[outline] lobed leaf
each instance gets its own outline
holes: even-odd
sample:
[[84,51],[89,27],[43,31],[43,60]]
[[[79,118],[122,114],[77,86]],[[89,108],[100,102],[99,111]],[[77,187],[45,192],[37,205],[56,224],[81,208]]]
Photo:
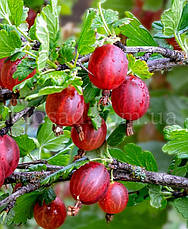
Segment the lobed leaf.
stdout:
[[47,59],[48,61],[49,49],[49,32],[48,30],[46,18],[44,13],[42,11],[40,15],[39,13],[36,18],[36,36],[40,43],[41,43],[40,48],[40,50],[38,54],[37,61],[37,65],[38,71],[41,71],[46,65]]
[[0,31],[0,59],[10,56],[14,54],[19,51],[21,51],[21,47],[22,43],[20,38],[17,32],[12,30],[13,31],[7,31],[3,29],[1,30]]
[[80,36],[80,37],[77,43],[78,49],[79,54],[84,55],[85,55],[94,51],[95,47],[94,46],[96,40],[95,33],[95,32],[92,28],[91,30],[91,26],[95,17],[96,12],[93,10],[88,10],[85,16],[85,18],[82,26],[82,30]]
[[162,147],[163,152],[167,153],[170,155],[177,155],[179,159],[180,158],[188,158],[188,129],[184,129],[179,126],[175,125],[167,127],[163,130],[165,138],[169,141]]
[[177,33],[178,32],[178,28],[181,20],[184,4],[185,4],[186,0],[174,0],[172,4],[171,8],[164,11],[161,17],[161,21],[163,25],[163,33],[168,36],[171,36]]
[[148,188],[149,188],[150,204],[153,207],[157,208],[166,207],[167,201],[166,199],[165,201],[163,194],[162,196],[161,189],[162,189],[161,186],[157,185],[149,185]]
[[31,152],[36,148],[36,145],[33,139],[27,135],[25,134],[26,135],[21,135],[14,138],[18,145],[20,150],[20,157],[24,157],[25,156]]
[[184,198],[179,198],[174,201],[174,205],[177,211],[182,215],[184,219],[188,220],[188,197],[182,197]]
[[137,76],[141,78],[142,79],[146,79],[150,78],[153,74],[154,73],[149,72],[149,70],[148,66],[146,62],[139,59],[137,61],[136,59],[133,55],[129,54],[127,55],[128,59],[128,66],[129,70],[133,73],[132,74]]
[[24,4],[23,0],[8,0],[8,4],[10,12],[10,16],[12,23],[16,25],[17,26],[19,26],[26,18],[26,14],[24,19],[23,17],[23,8]]
[[14,73],[12,77],[15,79],[18,78],[19,81],[21,81],[25,79],[28,75],[34,71],[34,68],[35,70],[37,66],[35,60],[33,59],[28,58],[24,58],[19,65],[17,65],[16,71]]
[[44,151],[49,151],[56,152],[64,149],[64,144],[68,142],[70,138],[70,131],[66,130],[64,130],[64,134],[57,137],[55,136],[53,131],[52,130],[52,126],[53,124],[46,116],[45,121],[41,126],[40,126],[37,134],[37,138],[40,145],[39,150]]
[[130,23],[128,23],[122,26],[117,29],[116,34],[120,34],[121,33],[127,37],[128,37],[127,42],[127,46],[157,46],[157,44],[147,29],[142,26],[140,22],[133,14],[129,12],[125,12],[126,18],[130,19]]
[[155,159],[152,153],[148,151],[142,151],[141,147],[138,146],[132,143],[130,143],[124,146],[124,151],[120,150],[121,149],[113,148],[109,149],[111,156],[123,162],[142,167],[149,171],[158,171],[157,164]]

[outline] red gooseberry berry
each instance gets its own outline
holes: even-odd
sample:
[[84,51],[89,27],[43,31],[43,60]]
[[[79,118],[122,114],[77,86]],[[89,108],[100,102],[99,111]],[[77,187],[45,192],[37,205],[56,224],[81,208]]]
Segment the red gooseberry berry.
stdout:
[[56,194],[61,200],[65,199],[69,199],[73,197],[72,196],[70,192],[70,181],[66,181],[64,182],[60,182],[55,185],[54,190]]
[[4,59],[0,59],[0,87],[3,87],[3,85],[1,81],[1,70],[4,62],[6,58],[2,58]]
[[177,50],[181,51],[182,50],[174,37],[170,38],[168,38],[166,39],[168,43],[168,44],[172,45],[175,50]]
[[110,90],[118,87],[124,81],[125,77],[127,74],[128,66],[128,62],[125,54],[121,49],[116,46],[109,44],[107,44],[100,47],[96,48],[94,52],[92,54],[89,60],[88,66],[88,70],[93,74],[89,74],[89,77],[92,83],[97,87],[101,89],[103,89]]
[[70,183],[70,191],[72,195],[75,200],[80,201],[84,204],[88,205],[93,204],[97,202],[101,199],[102,199],[106,192],[110,182],[110,177],[108,172],[104,165],[100,163],[96,162],[89,162],[74,172],[71,178]]
[[34,209],[34,217],[38,225],[45,229],[55,229],[60,227],[64,222],[67,214],[66,213],[66,209],[65,205],[58,196],[56,199],[49,204],[47,205],[44,201],[41,207],[38,202],[35,204]]
[[90,120],[90,117],[88,117],[89,103],[84,103],[84,111],[82,117],[75,123],[76,125],[79,124],[77,125],[85,123],[89,120]]
[[18,164],[20,155],[19,148],[15,140],[9,136],[7,135],[3,135],[5,136],[0,136],[0,163],[2,166],[4,170],[5,174],[5,178],[12,174],[16,168]]
[[149,106],[150,97],[149,96],[149,92],[147,87],[145,83],[139,78],[131,75],[132,76],[126,76],[126,78],[122,85],[112,91],[111,102],[112,100],[112,106],[115,112],[121,117],[127,120],[133,121],[138,119],[143,116],[146,112]]
[[[18,60],[11,62],[13,61],[9,60],[5,61],[2,67],[1,72],[1,81],[3,85],[3,87],[9,89],[9,90],[13,90],[13,87],[19,84],[26,79],[19,81],[18,78],[15,79],[12,77],[17,68],[17,65],[23,60],[19,59],[16,59]],[[26,78],[27,79],[32,77],[36,74],[36,70],[32,71]]]
[[28,16],[26,20],[29,26],[29,29],[34,23],[35,19],[37,15],[37,14],[34,10],[30,8],[28,12]]
[[0,189],[2,185],[3,185],[5,177],[5,174],[3,166],[0,164]]
[[79,125],[81,129],[83,135],[83,139],[80,139],[79,133],[75,127],[72,127],[71,133],[71,137],[74,144],[80,149],[84,150],[89,151],[99,148],[103,143],[106,137],[107,131],[107,129],[105,121],[102,118],[102,123],[101,127],[96,130],[93,126],[91,121],[86,121],[88,122]]
[[112,183],[111,182],[106,193],[103,199],[99,201],[99,205],[103,211],[109,214],[116,214],[122,212],[125,208],[127,204],[128,200],[128,191],[124,185],[120,183],[116,182]]
[[46,112],[50,120],[54,123],[60,126],[71,126],[78,122],[81,118],[83,114],[84,110],[84,99],[82,95],[79,95],[75,88],[73,86],[69,86],[69,87],[65,89],[61,92],[48,95],[46,101]]

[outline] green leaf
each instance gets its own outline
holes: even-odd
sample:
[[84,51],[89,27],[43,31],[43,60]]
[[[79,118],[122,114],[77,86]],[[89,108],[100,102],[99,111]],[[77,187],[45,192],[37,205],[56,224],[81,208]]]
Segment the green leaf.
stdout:
[[111,156],[123,162],[142,167],[149,171],[156,171],[158,170],[156,161],[152,153],[148,151],[142,151],[141,147],[138,146],[132,143],[130,143],[124,146],[124,151],[120,150],[121,149],[113,148],[109,149]]
[[20,38],[17,32],[15,31],[7,31],[3,29],[1,30],[0,31],[0,59],[10,56],[21,50],[21,47],[22,43]]
[[47,188],[44,192],[38,199],[39,204],[42,205],[44,201],[45,201],[45,202],[47,205],[50,204],[54,199],[55,201],[56,195],[52,187],[48,187],[50,188]]
[[27,100],[29,101],[40,97],[45,95],[57,93],[61,92],[65,87],[66,86],[47,86],[49,87],[45,87],[39,90],[39,92],[28,96],[27,95],[26,100]]
[[61,166],[64,166],[68,165],[68,164],[70,160],[70,156],[69,151],[71,150],[70,146],[69,148],[64,149],[55,155],[51,157],[47,160],[49,164]]
[[117,34],[121,33],[127,37],[128,37],[127,44],[127,46],[157,46],[157,44],[147,29],[143,27],[139,21],[134,15],[129,12],[125,12],[126,18],[130,19],[130,23],[120,27],[120,28],[117,29],[116,34]]
[[0,19],[6,19],[9,23],[10,25],[10,18],[9,20],[10,12],[8,5],[8,1],[6,0],[1,0],[0,3]]
[[58,181],[59,177],[62,177],[62,179],[66,179],[70,174],[73,170],[80,168],[80,167],[88,162],[89,161],[84,158],[80,158],[82,159],[76,161],[73,163],[69,165],[68,165],[62,169],[57,171],[57,172],[54,173],[47,177],[42,180],[41,180],[40,184],[43,185],[49,184],[47,185],[54,183],[57,179]]
[[21,81],[25,79],[28,75],[34,71],[34,68],[35,70],[37,66],[35,60],[33,59],[28,58],[24,58],[20,63],[21,64],[17,65],[16,71],[14,72],[13,77],[14,79],[18,78],[19,81]]
[[57,40],[59,29],[59,17],[58,13],[57,0],[51,0],[50,3],[50,5],[47,5],[47,6],[43,8],[42,12],[45,14],[46,18],[47,26],[49,33],[49,37],[51,42],[55,42]]
[[78,50],[79,54],[84,55],[85,55],[94,51],[95,47],[94,46],[96,40],[95,35],[96,37],[95,32],[93,29],[91,29],[92,22],[93,24],[93,19],[95,18],[96,12],[94,10],[90,11],[88,10],[85,16],[85,18],[82,26],[82,30],[80,36],[80,37],[77,43],[78,46]]
[[149,186],[149,190],[150,202],[151,206],[157,208],[166,207],[167,202],[164,198],[164,197],[161,192],[161,188],[162,190],[161,186],[157,185],[149,185],[148,188]]
[[179,24],[178,31],[183,32],[187,30],[188,30],[188,24],[187,26],[188,16],[188,4],[187,2],[183,9],[181,20]]
[[31,0],[33,1],[29,0],[24,0],[24,5],[28,7],[33,9],[41,7],[42,4],[44,4],[44,0]]
[[180,37],[186,52],[187,54],[188,52],[188,33],[184,33],[183,35],[182,33]]
[[179,126],[175,125],[168,127],[165,128],[163,132],[165,137],[168,141],[162,148],[163,152],[167,153],[170,155],[177,155],[179,159],[180,158],[188,158],[188,129],[184,129]]
[[127,54],[128,60],[128,67],[130,71],[131,69],[132,74],[137,76],[141,78],[142,79],[147,79],[149,78],[154,74],[149,72],[148,66],[146,62],[138,59],[137,61],[136,59],[133,55],[129,54],[128,56]]
[[134,192],[144,188],[147,184],[136,182],[127,182],[121,181],[121,183],[123,183],[125,185],[129,192]]
[[41,151],[50,152],[48,151],[56,152],[60,150],[63,150],[65,145],[64,144],[68,142],[70,139],[70,131],[66,130],[64,130],[64,134],[57,137],[55,135],[52,130],[53,123],[47,118],[45,118],[45,123],[42,124],[39,129],[37,134],[37,138],[40,145],[40,149]]
[[0,102],[0,120],[6,120],[7,116],[9,113],[9,108],[7,106],[3,106]]
[[107,140],[108,145],[112,146],[116,146],[122,142],[125,137],[126,124],[124,123],[122,123],[118,125],[115,129],[110,135]]
[[11,15],[10,19],[11,18],[12,23],[16,25],[17,26],[19,26],[22,22],[23,8],[23,4],[24,6],[23,0],[8,0],[8,4],[10,11]]
[[164,11],[161,17],[161,21],[163,25],[163,33],[168,36],[171,36],[177,33],[178,31],[179,24],[181,20],[184,4],[187,1],[185,0],[174,0],[171,8]]
[[24,134],[25,130],[24,129],[25,121],[23,118],[21,119],[14,124],[11,128],[11,135],[15,137],[19,136]]
[[175,168],[172,172],[171,170],[171,174],[177,176],[185,177],[187,172],[188,172],[188,165],[186,166],[187,165],[184,166]]
[[[110,9],[104,10],[103,8],[102,12],[103,12],[104,19],[107,25],[110,25],[118,21],[119,17],[118,16],[118,12],[116,11],[114,11]],[[93,29],[100,28],[102,29],[104,26],[104,24],[98,11],[97,12],[96,17],[94,19],[92,25],[91,25]],[[104,33],[105,35],[105,30]]]
[[38,40],[39,40],[41,44],[40,46],[40,50],[38,54],[37,61],[38,72],[39,71],[41,71],[46,65],[47,59],[48,61],[49,49],[49,33],[47,25],[46,18],[45,14],[42,11],[41,14],[38,14],[35,21],[36,21],[36,36]]
[[93,127],[97,130],[97,129],[101,127],[101,124],[102,120],[99,113],[98,108],[98,102],[96,101],[94,105],[89,107],[88,114],[88,115],[91,119]]
[[184,197],[182,198],[177,199],[174,201],[174,205],[176,209],[184,218],[184,219],[188,220],[188,197]]
[[88,103],[92,101],[97,97],[95,96],[98,96],[100,92],[100,89],[96,87],[95,87],[90,81],[84,89],[83,96],[84,94],[84,100],[87,104]]
[[75,47],[76,43],[74,39],[73,38],[69,38],[69,39],[65,41],[61,47],[61,50],[60,48],[58,55],[59,53],[58,61],[60,64],[64,64],[68,62],[72,61],[75,55]]
[[41,194],[42,192],[39,190],[33,192],[25,194],[21,196],[16,199],[16,203],[14,207],[12,209],[9,214],[13,214],[12,222],[13,222],[16,224],[26,223],[27,221],[27,219],[31,219],[33,215],[33,208],[37,199]]
[[27,135],[22,135],[14,138],[18,145],[20,150],[20,157],[24,157],[25,156],[31,152],[36,148],[36,144],[35,144],[34,140]]
[[47,168],[46,164],[34,164],[36,165],[32,165],[28,167],[28,171],[46,171],[47,169]]

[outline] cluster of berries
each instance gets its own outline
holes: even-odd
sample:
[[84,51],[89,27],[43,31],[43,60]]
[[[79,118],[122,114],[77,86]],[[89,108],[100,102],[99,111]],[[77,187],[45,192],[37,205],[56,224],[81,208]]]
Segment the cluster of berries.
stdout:
[[123,211],[127,205],[128,199],[128,192],[126,188],[123,184],[116,182],[110,182],[110,178],[109,173],[103,164],[96,162],[89,162],[74,172],[71,178],[70,183],[70,192],[72,196],[76,201],[75,207],[69,206],[66,208],[62,200],[58,197],[48,205],[43,202],[42,207],[37,202],[34,207],[34,217],[37,223],[42,227],[46,229],[54,229],[60,227],[64,222],[66,218],[67,214],[72,216],[77,215],[82,205],[82,204],[89,205],[99,202],[98,203],[101,209],[106,213],[106,219],[109,220],[112,218],[112,215],[119,213]]
[[[106,94],[111,95],[112,106],[115,112],[121,117],[127,120],[127,123],[131,123],[134,120],[136,120],[144,115],[149,106],[149,93],[146,84],[138,77],[131,75],[127,75],[128,63],[125,53],[119,48],[114,45],[107,44],[95,49],[89,60],[88,68],[90,81],[97,87],[105,91],[106,92],[112,90],[112,92]],[[107,129],[105,121],[102,118],[101,127],[96,130],[92,125],[91,120],[88,115],[89,104],[85,104],[83,96],[79,94],[73,86],[70,86],[62,91],[63,92],[48,95],[46,102],[46,112],[51,121],[59,126],[72,126],[71,136],[74,143],[80,150],[89,151],[99,148],[103,143],[106,137]],[[131,129],[127,128],[127,135],[131,135]]]

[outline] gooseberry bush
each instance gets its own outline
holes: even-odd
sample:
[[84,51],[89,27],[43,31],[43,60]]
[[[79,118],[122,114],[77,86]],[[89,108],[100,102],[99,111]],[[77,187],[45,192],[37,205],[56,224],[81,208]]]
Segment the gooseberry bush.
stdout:
[[[0,0],[0,216],[1,224],[11,228],[17,225],[34,228],[34,222],[45,229],[66,228],[93,228],[97,226],[107,229],[105,220],[110,223],[108,228],[121,228],[125,226],[129,228],[161,228],[166,223],[168,215],[167,208],[175,209],[187,221],[188,217],[188,102],[187,96],[188,80],[188,4],[187,0],[159,1],[153,6],[153,0],[148,0],[146,4],[141,0],[135,0],[130,11],[116,11],[109,0],[93,1],[92,7],[85,11],[79,33],[67,39],[63,39],[59,18],[68,3],[55,0],[44,1]],[[69,182],[62,190],[57,182]],[[139,214],[140,220],[135,224]]]

